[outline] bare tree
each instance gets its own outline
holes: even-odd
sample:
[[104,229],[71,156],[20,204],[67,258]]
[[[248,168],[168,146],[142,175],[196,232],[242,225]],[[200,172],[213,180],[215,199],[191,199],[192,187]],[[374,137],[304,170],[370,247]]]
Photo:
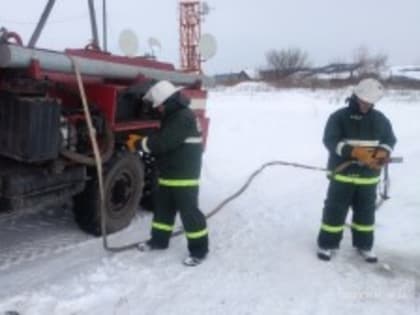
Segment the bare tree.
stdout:
[[358,65],[357,73],[359,77],[360,76],[373,75],[380,76],[381,72],[386,69],[388,60],[388,56],[386,54],[380,53],[373,55],[370,54],[368,48],[365,46],[361,46],[356,49],[354,56],[354,63]]
[[372,57],[372,59],[374,70],[375,68],[377,72],[381,71],[387,68],[388,64],[388,57],[387,55],[383,53],[380,53]]
[[277,78],[282,78],[290,75],[296,72],[309,67],[310,63],[308,59],[308,53],[298,48],[287,48],[289,49],[275,50],[271,50],[266,53],[266,58],[268,65],[268,72],[273,72]]

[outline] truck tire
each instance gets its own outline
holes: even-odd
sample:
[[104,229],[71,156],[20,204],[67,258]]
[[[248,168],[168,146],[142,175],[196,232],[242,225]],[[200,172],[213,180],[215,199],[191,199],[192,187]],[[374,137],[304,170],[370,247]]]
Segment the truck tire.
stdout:
[[[106,223],[106,229],[107,233],[111,233],[116,232],[128,226],[134,216],[141,198],[144,184],[144,171],[143,164],[137,154],[129,153],[123,153],[112,158],[104,167],[104,180]],[[96,170],[92,170],[92,178],[86,184],[86,189],[74,198],[74,205],[73,210],[76,221],[81,229],[96,236],[101,235],[101,215],[99,190]]]

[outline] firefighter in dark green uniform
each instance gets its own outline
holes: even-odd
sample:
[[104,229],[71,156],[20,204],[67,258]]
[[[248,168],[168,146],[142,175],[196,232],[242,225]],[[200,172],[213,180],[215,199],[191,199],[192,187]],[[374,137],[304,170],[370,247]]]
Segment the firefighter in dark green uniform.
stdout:
[[[377,257],[373,251],[376,190],[381,170],[389,157],[396,142],[390,121],[379,111],[373,108],[373,104],[377,102],[383,95],[384,89],[380,82],[374,79],[364,79],[355,87],[353,95],[348,99],[348,106],[338,110],[329,117],[325,128],[323,141],[329,152],[328,168],[330,172],[330,181],[323,211],[322,222],[318,238],[318,257],[323,260],[329,260],[334,252],[339,247],[345,225],[345,221],[349,207],[353,210],[351,230],[352,230],[352,244],[364,258],[367,262],[377,262]],[[342,168],[343,164],[348,167]]]
[[179,211],[185,231],[188,244],[189,255],[183,262],[187,265],[197,265],[205,258],[208,252],[208,232],[205,217],[198,207],[199,179],[200,175],[203,146],[200,124],[195,115],[189,107],[189,100],[179,92],[180,88],[176,87],[168,81],[160,81],[151,86],[142,99],[151,102],[153,107],[158,109],[162,114],[161,126],[158,132],[137,141],[135,147],[156,157],[159,176],[158,181],[159,185],[156,199],[157,203],[152,224],[151,239],[140,246],[140,250],[163,249],[168,248],[171,235],[173,231],[177,211]]

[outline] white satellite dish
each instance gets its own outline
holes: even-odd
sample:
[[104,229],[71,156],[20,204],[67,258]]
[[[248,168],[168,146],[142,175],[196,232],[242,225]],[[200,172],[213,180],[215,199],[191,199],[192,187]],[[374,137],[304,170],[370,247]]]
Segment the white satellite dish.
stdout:
[[132,30],[128,29],[121,31],[119,38],[119,46],[122,52],[127,56],[132,57],[137,55],[138,51],[138,46],[139,46],[138,42],[138,38],[136,34]]
[[204,15],[208,15],[210,11],[210,9],[209,5],[205,2],[203,2],[202,5],[201,10],[201,14]]
[[159,40],[153,37],[152,37],[148,39],[148,44],[152,52],[152,55],[155,55],[155,53],[160,51],[162,47],[161,48],[161,44]]
[[217,44],[216,40],[213,35],[209,34],[203,34],[200,39],[199,44],[199,49],[201,56],[204,60],[207,60],[211,58],[216,54],[217,50]]

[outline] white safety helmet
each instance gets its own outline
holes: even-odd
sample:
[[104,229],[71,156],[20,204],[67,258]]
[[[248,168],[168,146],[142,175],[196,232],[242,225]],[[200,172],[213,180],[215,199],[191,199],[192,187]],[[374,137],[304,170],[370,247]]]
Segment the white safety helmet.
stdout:
[[168,98],[183,88],[184,87],[175,87],[171,82],[164,80],[162,80],[153,85],[147,92],[144,96],[143,99],[152,103],[152,107],[155,108],[159,106],[165,102]]
[[384,94],[384,88],[382,84],[377,80],[372,78],[368,78],[360,81],[354,89],[354,94],[360,99],[365,102],[372,104],[374,104],[382,98]]

